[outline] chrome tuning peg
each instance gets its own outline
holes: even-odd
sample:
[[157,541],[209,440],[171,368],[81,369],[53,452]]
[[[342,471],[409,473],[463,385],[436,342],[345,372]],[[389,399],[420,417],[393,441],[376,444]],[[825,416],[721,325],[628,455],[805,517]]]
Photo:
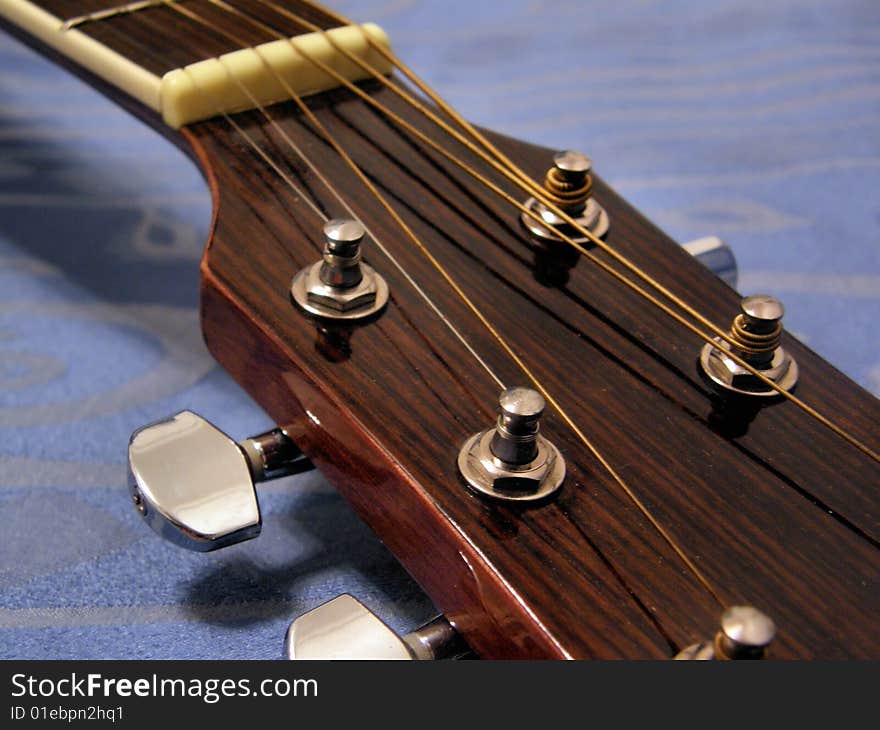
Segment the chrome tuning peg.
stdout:
[[144,427],[132,433],[129,445],[129,485],[135,506],[153,530],[173,543],[195,551],[209,551],[256,537],[261,531],[261,517],[255,489],[255,483],[306,470],[312,466],[280,428],[237,443],[202,417],[190,411],[182,411],[167,419]]
[[291,623],[285,639],[285,652],[288,659],[298,660],[422,660],[459,658],[469,654],[470,650],[448,621],[442,616],[401,638],[377,616],[349,593],[342,595],[302,615]]
[[306,312],[328,320],[358,320],[373,316],[383,309],[388,300],[389,292],[387,283],[384,278],[362,260],[362,247],[367,231],[359,221],[351,219],[332,219],[325,224],[323,229],[325,244],[322,259],[297,273],[291,284],[291,298]]
[[771,618],[759,610],[751,606],[732,606],[725,611],[721,617],[719,630],[712,641],[690,645],[675,656],[675,660],[729,660],[762,659],[766,658],[768,647],[776,637],[776,626]]
[[566,471],[564,459],[556,446],[540,434],[540,422],[546,406],[545,400],[539,392],[524,386],[504,389],[499,398],[499,415],[495,425],[470,437],[459,452],[458,463],[459,471],[469,487],[479,495],[505,501],[528,502],[547,498],[561,487]]
[[608,214],[592,195],[593,189],[591,159],[582,152],[567,150],[555,153],[552,166],[546,173],[541,197],[566,214],[576,225],[572,225],[564,218],[558,216],[542,202],[533,197],[526,200],[524,206],[530,213],[521,213],[521,222],[533,237],[541,241],[555,242],[561,240],[556,233],[561,232],[574,242],[582,244],[590,241],[579,229],[587,229],[595,236],[601,238],[607,234],[610,224]]

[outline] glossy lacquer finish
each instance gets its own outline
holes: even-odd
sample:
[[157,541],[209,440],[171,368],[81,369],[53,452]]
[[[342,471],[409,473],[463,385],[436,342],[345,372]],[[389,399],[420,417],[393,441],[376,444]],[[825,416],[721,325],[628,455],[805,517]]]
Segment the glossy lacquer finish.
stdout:
[[[293,306],[289,296],[291,278],[320,255],[322,222],[227,122],[215,119],[183,130],[183,138],[204,169],[215,198],[215,221],[202,266],[202,315],[205,338],[214,356],[285,430],[387,544],[481,657],[663,658],[714,633],[722,607],[551,407],[541,431],[559,447],[569,470],[562,490],[545,505],[518,507],[486,502],[464,487],[455,467],[458,450],[467,437],[493,423],[499,388],[390,262],[366,241],[364,258],[388,280],[392,297],[380,318],[351,329],[320,325]],[[702,341],[584,259],[549,256],[526,239],[514,210],[396,128],[344,89],[309,100],[310,105],[439,260],[590,439],[727,605],[749,602],[769,614],[780,629],[773,657],[880,657],[877,536],[879,465],[788,401],[735,406],[715,400],[696,368]],[[290,102],[270,108],[271,115],[345,195],[358,214],[507,385],[527,384],[525,376]],[[740,299],[597,179],[594,194],[612,218],[608,242],[714,321],[727,327]],[[801,366],[797,394],[875,450],[880,449],[879,402],[787,335],[782,341]],[[236,121],[333,218],[345,213],[257,111],[236,116]],[[491,138],[538,180],[550,163],[552,152],[498,137]],[[422,128],[430,127],[376,82],[362,88]],[[103,30],[109,42],[135,56],[153,53],[147,34],[130,43]],[[483,171],[487,167],[457,147],[456,152]],[[511,184],[498,180],[503,189],[524,198]]]
[[[203,264],[203,309],[205,338],[216,357],[275,419],[291,428],[298,443],[399,557],[479,653],[485,656],[659,657],[713,632],[720,609],[675,553],[552,410],[542,431],[560,447],[570,470],[561,494],[547,505],[523,509],[486,503],[463,488],[454,463],[463,439],[493,422],[497,387],[409,285],[375,249],[367,258],[388,277],[393,299],[380,320],[351,332],[326,332],[289,305],[288,278],[317,255],[321,224],[268,172],[241,185],[242,169],[251,155],[217,122],[191,131],[216,179],[218,222]],[[515,212],[426,154],[342,91],[312,104],[397,205],[433,252],[516,349],[728,603],[752,602],[767,611],[781,628],[775,656],[868,656],[877,654],[876,464],[787,402],[770,404],[756,413],[729,413],[714,403],[695,366],[701,342],[582,260],[564,285],[546,283],[545,263],[522,235]],[[343,186],[363,218],[508,384],[525,382],[523,376],[425,261],[292,112],[276,110],[289,134],[321,159],[322,167]],[[608,241],[721,324],[735,313],[739,299],[601,184],[596,193],[615,221]],[[803,368],[799,395],[876,445],[877,402],[799,344],[786,340]],[[533,175],[544,171],[549,152],[498,140]],[[261,143],[283,155],[281,141],[253,115],[245,123]],[[331,198],[316,184],[312,189],[336,215]],[[389,93],[374,91],[386,104],[396,105]]]

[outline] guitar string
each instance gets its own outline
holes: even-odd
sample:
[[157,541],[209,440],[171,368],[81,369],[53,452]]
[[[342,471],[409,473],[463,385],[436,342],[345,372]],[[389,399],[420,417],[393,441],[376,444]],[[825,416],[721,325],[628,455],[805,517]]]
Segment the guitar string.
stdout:
[[[391,51],[377,42],[361,26],[334,12],[325,10],[337,22],[359,28],[370,47],[376,50],[412,81],[460,125],[499,159],[494,160],[454,130],[428,108],[412,97],[366,61],[342,46],[323,29],[295,13],[266,0],[255,0],[314,32],[320,32],[334,48],[377,80],[517,186],[537,199],[548,209],[637,276],[651,286],[729,345],[737,346],[729,331],[724,331],[636,265],[575,220],[546,196],[546,191],[510,160],[413,72]],[[443,149],[436,143],[319,59],[308,57],[310,61],[434,149],[488,188],[537,222],[543,224],[541,217],[519,201],[506,194],[477,171]],[[858,438],[813,407],[779,385],[738,354],[728,350],[726,356],[758,378],[760,382],[791,402],[873,460],[880,462],[880,456]],[[623,277],[569,236],[554,230],[557,237],[648,301],[710,345],[717,345],[715,340],[629,280]],[[281,38],[288,38],[277,30],[252,19],[254,23]],[[211,4],[229,7],[225,0],[208,0]],[[299,0],[317,10],[323,10],[308,0]],[[239,11],[244,18],[248,13]]]
[[[377,235],[364,224],[366,232],[377,247],[391,262],[404,278],[500,388],[504,390],[504,382],[446,315],[417,283]],[[222,111],[218,105],[217,113],[243,137],[249,145],[313,211],[318,217],[326,222],[329,218],[318,206],[250,136],[230,115]],[[168,0],[138,0],[140,1],[68,19],[62,24],[62,29],[66,30],[88,22],[103,20],[116,15],[133,12],[150,7],[172,5]],[[279,125],[273,125],[285,141],[306,164],[324,186],[353,219],[358,217],[349,204]],[[269,122],[273,121],[247,89],[240,85],[253,104],[264,114]],[[188,74],[199,92],[206,98],[210,99],[210,95],[200,86],[192,74]]]
[[[182,7],[173,0],[167,0],[168,7],[240,45],[255,51],[265,66],[276,78],[307,118],[351,169],[405,234],[420,251],[499,344],[559,414],[563,420],[623,491],[721,608],[726,605],[720,595],[691,559],[580,428],[527,365],[506,341],[499,332],[383,196],[372,182],[281,75],[272,67],[259,48],[248,45],[246,41],[206,19],[190,9]],[[257,101],[245,86],[220,58],[226,73],[252,101],[275,129],[281,131],[280,125]]]
[[[267,118],[274,128],[282,133],[301,160],[305,163],[312,173],[316,175],[325,187],[349,213],[354,218],[358,217],[336,187],[332,185],[314,163],[288,136],[280,126],[271,118],[257,101],[253,100],[256,106]],[[433,303],[427,295],[414,281],[409,274],[380,243],[380,247],[395,264],[402,274],[433,309],[438,316],[483,366],[503,390],[504,385],[465,339]],[[250,137],[231,117],[223,112],[223,117],[247,139],[250,144],[276,173],[303,199],[310,205],[319,218],[327,218],[314,202],[309,200],[289,178],[279,166]],[[661,624],[643,605],[620,575],[614,570],[614,575],[626,591],[632,594],[637,604],[649,617],[673,648],[673,652],[678,650],[674,643],[669,639]],[[365,228],[374,241],[379,241],[364,223]],[[235,79],[241,89],[248,95],[248,90]],[[712,591],[712,596],[720,604],[718,597]],[[224,66],[226,73],[232,76],[228,68]],[[600,554],[600,558],[607,561],[607,557]],[[207,95],[200,87],[200,93]],[[598,549],[594,548],[598,554]]]
[[[365,223],[361,223],[371,240],[382,253],[386,256],[405,279],[421,297],[436,315],[468,351],[498,386],[503,390],[505,385],[499,376],[475,349],[449,318],[435,303],[423,288],[418,285],[409,273],[375,233]],[[353,219],[360,219],[350,205],[301,149],[275,121],[239,81],[233,78],[250,100],[302,161]],[[298,195],[304,199],[320,218],[326,222],[329,218],[317,205],[309,199],[271,158],[265,151],[260,148],[229,115],[223,113],[224,118],[244,136],[264,160]],[[224,62],[224,69],[232,77]],[[203,96],[208,93],[200,89]]]
[[[505,386],[504,382],[447,316],[416,281],[382,241],[366,224],[362,223],[367,234],[376,246],[389,260],[435,314],[468,351],[496,384],[503,390]],[[275,121],[249,91],[228,69],[222,59],[218,59],[223,65],[226,72],[278,133],[295,153],[352,218],[359,218],[351,206],[303,151]],[[242,136],[267,165],[273,169],[301,200],[307,203],[317,217],[326,222],[329,218],[320,208],[258,144],[230,115],[224,112],[218,112],[222,117]],[[203,97],[210,99],[210,94],[202,88],[192,74],[187,74]],[[157,0],[162,4],[168,0]]]
[[[266,0],[257,0],[260,4],[314,32],[322,33],[331,45],[414,108],[517,186],[537,199],[549,210],[708,329],[719,339],[734,347],[738,345],[728,331],[724,331],[586,228],[580,225],[546,196],[544,188],[530,178],[423,81],[391,51],[375,41],[363,28],[341,15],[306,0],[299,0],[319,12],[323,12],[342,24],[358,27],[369,45],[386,58],[468,133],[475,137],[495,159],[463,137],[430,110],[365,61],[340,45],[323,29],[299,15]],[[544,223],[539,215],[503,191],[478,172],[431,140],[324,63],[299,50],[303,56],[423,141],[474,178],[485,187],[539,223]],[[783,388],[734,351],[727,348],[726,355],[779,395],[788,400],[867,456],[880,463],[880,456],[858,438],[792,393]],[[710,345],[718,345],[715,340],[633,282],[622,275],[561,231],[551,230],[555,236],[574,249]],[[178,0],[143,0],[70,19],[62,27],[69,27],[159,5],[175,6]],[[281,39],[289,40],[288,36],[221,0],[207,0],[212,4],[239,15]]]

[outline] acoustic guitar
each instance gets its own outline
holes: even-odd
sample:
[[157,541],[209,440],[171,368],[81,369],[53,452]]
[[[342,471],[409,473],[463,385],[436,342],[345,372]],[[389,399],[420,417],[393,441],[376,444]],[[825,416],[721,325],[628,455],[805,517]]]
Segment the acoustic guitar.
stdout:
[[260,534],[259,481],[314,466],[326,476],[435,602],[443,617],[407,637],[397,638],[347,595],[295,621],[288,636],[289,655],[423,658],[471,653],[483,658],[878,658],[878,485],[880,481],[880,403],[783,329],[783,304],[770,293],[742,297],[602,182],[584,153],[543,149],[472,126],[398,58],[380,26],[355,22],[308,0],[145,0],[115,5],[107,0],[0,0],[3,26],[94,85],[194,157],[211,187],[214,220],[201,264],[201,324],[212,355],[278,424],[276,430],[237,442],[185,410],[133,433],[129,450],[132,502],[153,529],[185,548],[210,551]]

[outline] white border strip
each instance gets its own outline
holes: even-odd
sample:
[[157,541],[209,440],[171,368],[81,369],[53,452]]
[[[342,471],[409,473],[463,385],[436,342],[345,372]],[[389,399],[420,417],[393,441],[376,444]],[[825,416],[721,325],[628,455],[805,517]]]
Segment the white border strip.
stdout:
[[0,14],[11,22],[100,77],[131,95],[148,107],[158,112],[161,108],[161,79],[129,60],[76,29],[63,30],[63,21],[25,0],[0,0]]
[[[166,72],[162,78],[144,69],[75,28],[65,28],[63,21],[25,0],[0,0],[0,15],[162,115],[164,122],[174,128],[227,113],[254,108],[252,97],[262,106],[290,99],[280,77],[299,95],[305,96],[339,86],[335,79],[317,69],[306,57],[318,58],[352,81],[367,78],[370,74],[345,57],[320,33],[309,33],[289,39],[260,44],[256,49],[243,49]],[[391,72],[391,63],[369,45],[366,35],[386,48],[390,48],[387,36],[379,26],[369,23],[362,26],[349,26],[332,29],[329,34],[335,42],[383,73]]]

